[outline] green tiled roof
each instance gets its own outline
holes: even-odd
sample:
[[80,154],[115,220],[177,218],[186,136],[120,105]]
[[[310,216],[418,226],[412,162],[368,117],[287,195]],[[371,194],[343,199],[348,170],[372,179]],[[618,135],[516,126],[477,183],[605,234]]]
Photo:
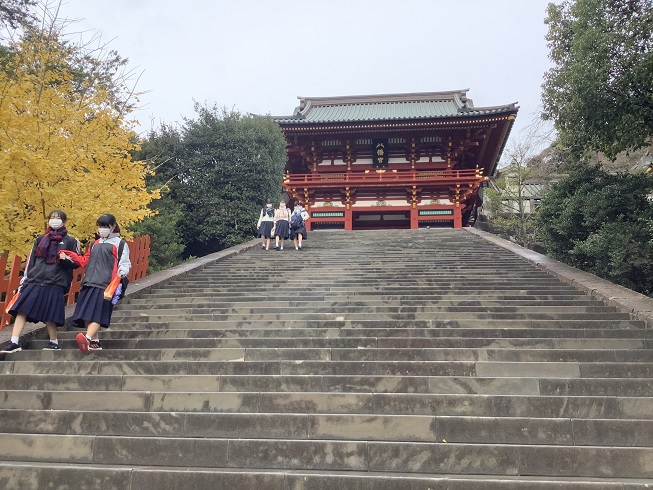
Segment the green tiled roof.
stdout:
[[280,116],[273,118],[280,124],[339,123],[346,122],[446,118],[476,115],[485,115],[515,111],[517,108],[515,103],[500,106],[475,108],[471,99],[466,98],[466,89],[458,91],[404,94],[334,97],[323,98],[307,97],[300,97],[300,104],[292,116]]

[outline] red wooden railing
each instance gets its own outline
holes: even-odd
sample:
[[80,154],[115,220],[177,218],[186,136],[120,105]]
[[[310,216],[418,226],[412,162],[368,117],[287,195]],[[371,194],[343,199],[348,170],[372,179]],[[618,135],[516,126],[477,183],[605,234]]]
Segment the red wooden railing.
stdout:
[[[4,312],[7,305],[16,291],[20,283],[21,275],[24,259],[19,256],[14,256],[9,263],[7,258],[0,257],[0,270],[3,273],[0,278],[0,305],[2,309],[0,312],[0,328],[3,328],[9,324],[11,316]],[[131,241],[127,241],[129,249],[132,266],[129,275],[130,281],[134,281],[145,277],[147,272],[150,249],[150,235],[140,237],[136,237]],[[67,305],[73,304],[76,300],[80,290],[81,282],[85,272],[85,268],[78,268],[73,271],[73,279],[71,287],[67,297]]]
[[377,171],[355,171],[339,173],[328,173],[288,174],[284,184],[289,187],[310,184],[317,187],[337,185],[341,184],[376,185],[383,183],[401,184],[418,182],[423,183],[438,183],[442,184],[457,183],[472,181],[481,181],[485,180],[481,169],[423,171],[411,170],[391,170]]

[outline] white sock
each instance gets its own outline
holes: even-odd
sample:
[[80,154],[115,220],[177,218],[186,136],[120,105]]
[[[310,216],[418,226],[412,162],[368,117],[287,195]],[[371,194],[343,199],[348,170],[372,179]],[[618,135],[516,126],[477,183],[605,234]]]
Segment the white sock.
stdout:
[[86,339],[90,342],[92,340],[91,337],[90,337],[87,335],[85,335]]
[[56,345],[58,345],[58,339],[53,339],[55,340],[50,340],[50,342]]
[[19,336],[12,336],[11,338],[11,342],[15,344],[19,344]]

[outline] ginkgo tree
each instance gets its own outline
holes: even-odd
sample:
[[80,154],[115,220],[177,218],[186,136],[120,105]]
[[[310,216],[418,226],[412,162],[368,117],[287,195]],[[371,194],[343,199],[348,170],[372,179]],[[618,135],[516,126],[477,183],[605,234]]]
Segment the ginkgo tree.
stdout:
[[[147,190],[144,179],[150,170],[145,162],[132,160],[132,152],[138,149],[134,128],[136,121],[128,120],[136,95],[123,84],[99,84],[97,77],[84,77],[75,61],[79,59],[82,47],[63,41],[61,31],[54,20],[47,29],[28,32],[5,48],[7,53],[0,67],[0,215],[3,231],[0,235],[0,253],[28,253],[35,236],[45,229],[49,210],[62,208],[68,215],[68,231],[81,240],[93,236],[97,216],[108,212],[114,214],[122,228],[151,214],[146,205],[159,194]],[[124,91],[122,104],[116,104],[116,89]]]

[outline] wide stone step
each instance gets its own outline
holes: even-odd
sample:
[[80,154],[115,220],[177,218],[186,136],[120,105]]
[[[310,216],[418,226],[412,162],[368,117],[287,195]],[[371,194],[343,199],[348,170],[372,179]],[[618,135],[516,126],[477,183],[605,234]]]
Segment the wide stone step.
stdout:
[[[105,347],[102,352],[93,352],[86,359],[148,361],[167,360],[214,361],[230,360],[241,361],[297,360],[370,361],[481,361],[542,362],[653,362],[653,355],[650,350],[643,349],[633,350],[593,349],[550,349],[546,347],[517,349],[511,348],[429,348],[413,349],[395,348],[387,349],[295,348],[206,348],[202,347],[156,348],[107,349],[108,342],[104,342]],[[72,343],[65,345],[66,349],[59,352],[37,350],[36,342],[32,341],[31,350],[25,350],[12,356],[14,362],[43,360],[48,361],[75,361],[80,359],[80,354]],[[39,341],[43,345],[47,341]]]
[[[647,340],[653,338],[653,330],[648,330],[628,327],[618,329],[594,328],[590,329],[582,328],[494,328],[490,327],[462,328],[405,328],[401,327],[379,328],[303,328],[296,323],[284,328],[199,328],[195,329],[183,328],[168,328],[170,324],[157,323],[148,325],[147,329],[139,330],[145,325],[138,325],[138,328],[122,329],[114,326],[102,332],[102,339],[175,338],[275,338],[291,336],[295,338],[311,337],[322,338],[347,337],[439,338],[484,338],[487,346],[500,346],[501,339],[533,339],[537,341],[533,344],[519,344],[519,346],[545,346],[561,348],[563,340],[584,339],[636,339]],[[75,329],[70,331],[59,331],[59,339],[73,339],[80,330]],[[37,339],[33,345],[43,347],[45,342]]]
[[[438,312],[346,312],[340,311],[324,312],[297,311],[290,309],[286,311],[282,311],[267,313],[234,313],[230,312],[201,314],[197,313],[179,314],[171,310],[163,310],[150,312],[146,310],[138,314],[130,315],[116,312],[115,316],[117,321],[150,322],[172,321],[176,319],[199,321],[216,320],[216,321],[237,320],[260,321],[273,319],[278,321],[287,320],[346,320],[375,320],[382,321],[387,319],[408,320],[428,320],[433,318]],[[563,319],[584,320],[630,320],[629,314],[616,312],[588,312],[568,313],[555,311],[526,313],[518,312],[469,312],[454,311],[446,313],[449,321],[466,320],[499,320],[503,319],[508,320],[522,319],[529,320],[559,320]]]
[[[27,461],[32,460],[86,464],[97,462],[114,465],[156,465],[172,467],[259,468],[370,471],[391,471],[408,473],[507,474],[592,476],[598,472],[606,477],[653,478],[653,448],[639,447],[556,446],[549,445],[474,444],[435,442],[409,442],[330,440],[211,438],[137,437],[94,435],[58,435],[2,433],[0,437],[0,455],[4,461]],[[551,462],[566,461],[564,467]]]
[[[444,289],[433,289],[417,291],[412,288],[401,291],[397,291],[390,288],[386,290],[364,291],[359,289],[333,292],[323,288],[309,291],[292,288],[296,294],[290,295],[283,294],[280,296],[295,300],[306,298],[307,302],[312,298],[318,298],[322,300],[333,297],[361,298],[382,298],[397,299],[414,297],[416,300],[423,299],[434,302],[444,299],[458,300],[463,299],[473,300],[494,299],[527,299],[534,298],[551,300],[584,299],[589,298],[586,294],[573,288],[549,289],[499,289],[495,288],[487,289],[462,290]],[[117,309],[121,308],[122,304],[143,300],[148,303],[156,299],[163,298],[170,301],[180,300],[185,301],[192,299],[200,300],[204,299],[218,301],[222,298],[258,298],[279,297],[279,293],[273,296],[269,288],[262,288],[256,292],[249,290],[241,290],[235,287],[225,288],[222,292],[212,289],[202,292],[195,292],[191,295],[181,295],[173,290],[152,290],[139,294],[139,298],[126,297],[123,303],[119,303]]]
[[[226,374],[180,375],[176,374],[164,375],[97,374],[101,364],[78,364],[84,373],[60,374],[0,374],[0,390],[58,390],[143,391],[252,392],[269,391],[349,393],[361,392],[454,394],[459,393],[479,394],[579,396],[618,396],[653,397],[653,380],[649,378],[580,378],[578,365],[559,363],[547,367],[547,373],[555,373],[554,377],[542,377],[536,368],[545,366],[533,366],[532,376],[511,377],[505,367],[496,366],[498,376],[417,376],[369,375],[236,375]],[[520,363],[511,369],[521,374],[525,363]],[[110,368],[120,372],[121,367],[117,365]],[[200,369],[196,366],[190,369]]]
[[183,296],[145,299],[141,298],[129,300],[118,307],[121,311],[142,308],[150,308],[154,305],[168,305],[180,308],[227,306],[235,306],[258,307],[263,303],[273,306],[305,306],[317,303],[327,302],[331,304],[369,306],[422,306],[426,304],[437,304],[441,306],[510,306],[514,307],[523,306],[606,306],[600,301],[589,299],[544,299],[534,296],[530,298],[491,297],[471,299],[469,296],[449,297],[435,301],[431,295],[424,295],[420,300],[413,296],[381,296],[377,295],[363,296],[344,295],[340,296],[303,296],[298,299],[281,297],[274,295],[261,296],[251,295],[250,296],[208,297]]
[[[287,337],[238,337],[224,338],[207,336],[203,338],[196,334],[193,338],[181,337],[164,338],[150,337],[139,338],[112,336],[103,342],[103,346],[109,349],[179,349],[268,348],[299,349],[316,348],[341,349],[345,348],[366,349],[395,349],[399,352],[403,349],[436,349],[440,348],[465,349],[496,348],[494,349],[525,348],[564,350],[637,350],[648,351],[649,359],[653,360],[653,350],[646,349],[651,339],[580,338],[576,339],[554,338],[512,338],[507,336],[502,338],[472,337],[404,337],[342,336],[312,337],[305,336]],[[37,350],[47,346],[47,340],[36,340],[31,342],[30,349]],[[67,336],[62,338],[62,347],[76,349],[78,345],[72,340],[63,340],[73,336]],[[57,351],[49,354],[57,356]]]
[[576,490],[631,490],[650,488],[650,482],[628,478],[625,488],[624,480],[607,478],[596,480],[588,478],[581,481],[572,477],[512,476],[441,474],[399,474],[390,472],[318,471],[255,469],[194,468],[192,472],[182,469],[130,465],[114,466],[91,464],[74,467],[66,464],[25,462],[0,463],[0,485],[9,490],[21,490],[40,489],[39,481],[51,482],[54,488],[65,488],[72,480],[87,490],[111,490],[164,488],[213,489],[301,490],[475,490],[553,490],[557,489]]
[[36,410],[128,411],[236,413],[295,413],[419,415],[497,417],[516,417],[649,420],[653,404],[653,399],[649,397],[615,396],[556,396],[520,395],[392,393],[256,392],[229,392],[103,391],[3,390],[3,409]]
[[111,330],[145,330],[176,329],[217,330],[238,328],[251,329],[337,328],[341,329],[364,330],[375,327],[380,328],[405,328],[454,329],[458,335],[465,336],[464,329],[476,330],[481,326],[491,329],[520,330],[525,328],[550,330],[548,329],[585,329],[590,336],[593,330],[604,331],[610,329],[617,331],[628,329],[638,332],[643,332],[644,324],[641,320],[559,319],[534,320],[528,319],[485,319],[481,321],[474,319],[443,319],[409,320],[384,318],[383,320],[369,319],[354,320],[337,317],[333,319],[319,320],[308,319],[282,320],[268,318],[261,320],[257,319],[205,320],[188,319],[175,321],[168,319],[164,321],[151,321],[145,316],[140,319],[129,317],[112,321]]
[[[372,305],[332,302],[322,303],[286,304],[279,305],[263,303],[254,306],[236,305],[213,305],[204,307],[197,305],[186,307],[175,305],[171,307],[165,307],[159,304],[152,304],[148,307],[122,308],[116,312],[116,317],[139,316],[143,314],[189,315],[219,314],[224,315],[270,315],[306,313],[319,314],[361,313],[398,314],[433,313],[454,313],[523,314],[542,313],[559,315],[580,314],[590,313],[607,315],[617,313],[615,307],[603,306],[536,306],[458,305],[390,305],[384,304]],[[619,313],[622,317],[629,318],[627,314]]]
[[653,420],[621,419],[538,418],[402,415],[337,414],[237,413],[157,412],[132,412],[109,410],[103,412],[76,410],[12,410],[0,409],[0,433],[152,437],[214,438],[377,441],[436,442],[475,444],[510,444],[576,446],[642,447],[653,445]]

